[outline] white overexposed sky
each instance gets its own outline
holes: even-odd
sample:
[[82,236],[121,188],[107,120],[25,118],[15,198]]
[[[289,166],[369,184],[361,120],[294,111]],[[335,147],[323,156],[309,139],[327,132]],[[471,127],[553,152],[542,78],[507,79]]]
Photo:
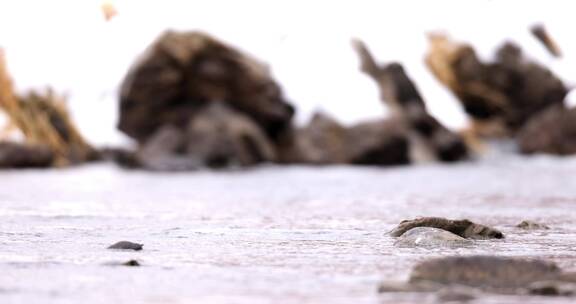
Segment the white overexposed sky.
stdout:
[[[98,145],[124,143],[128,140],[115,129],[117,117],[117,89],[125,73],[135,59],[158,34],[167,29],[201,30],[229,43],[269,64],[274,75],[298,110],[297,123],[304,123],[315,110],[324,110],[346,123],[382,116],[387,112],[379,101],[377,87],[358,70],[358,59],[350,45],[351,38],[357,37],[365,41],[379,61],[400,61],[417,84],[434,114],[451,128],[462,128],[467,122],[454,97],[433,78],[422,61],[427,48],[426,32],[445,31],[455,39],[472,43],[483,58],[489,59],[494,49],[508,38],[521,45],[529,56],[549,66],[571,85],[576,84],[576,40],[573,33],[576,15],[570,1],[553,0],[541,1],[472,1],[451,0],[417,1],[335,1],[214,0],[208,1],[193,0],[173,1],[113,0],[120,14],[111,21],[105,22],[100,10],[101,0],[0,0],[0,46],[5,49],[9,67],[19,91],[50,86],[69,96],[69,104],[76,122],[89,140]],[[561,59],[555,59],[529,34],[529,26],[543,22],[566,55]]]

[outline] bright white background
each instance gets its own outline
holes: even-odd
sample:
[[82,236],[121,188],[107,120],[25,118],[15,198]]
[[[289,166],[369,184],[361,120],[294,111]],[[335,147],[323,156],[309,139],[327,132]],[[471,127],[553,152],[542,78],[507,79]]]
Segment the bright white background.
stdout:
[[[96,145],[124,143],[128,140],[115,130],[117,115],[117,89],[126,71],[137,56],[158,34],[168,28],[185,30],[200,29],[234,45],[268,63],[289,98],[298,108],[297,123],[304,123],[316,109],[326,111],[346,123],[385,115],[385,109],[378,99],[378,92],[372,81],[359,72],[357,58],[350,46],[350,38],[355,37],[364,39],[379,61],[401,61],[417,84],[434,114],[452,128],[462,128],[466,120],[455,100],[432,76],[422,61],[427,48],[426,32],[444,30],[456,39],[472,43],[482,57],[489,59],[495,47],[509,38],[521,45],[529,56],[549,66],[571,85],[576,83],[576,39],[574,34],[576,11],[570,1],[463,1],[459,0],[409,1],[270,1],[245,0],[239,1],[210,0],[156,1],[123,0],[114,1],[120,14],[110,22],[105,22],[100,11],[101,1],[71,0],[0,0],[0,46],[5,49],[10,69],[19,91],[50,85],[69,96],[72,113],[82,132]],[[563,59],[553,59],[529,33],[529,25],[543,21],[566,55]]]

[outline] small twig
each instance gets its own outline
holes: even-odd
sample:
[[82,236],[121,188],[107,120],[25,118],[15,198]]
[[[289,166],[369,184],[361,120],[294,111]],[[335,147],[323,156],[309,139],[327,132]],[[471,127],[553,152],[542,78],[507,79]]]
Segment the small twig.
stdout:
[[559,47],[549,34],[546,29],[542,24],[538,24],[531,27],[530,31],[546,48],[554,57],[560,57],[562,56],[561,51]]

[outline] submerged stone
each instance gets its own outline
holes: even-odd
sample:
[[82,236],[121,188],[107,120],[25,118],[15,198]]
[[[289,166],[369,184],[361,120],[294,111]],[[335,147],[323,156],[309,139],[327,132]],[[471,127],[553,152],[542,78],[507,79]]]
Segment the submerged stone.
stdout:
[[141,266],[139,262],[136,260],[130,260],[121,264],[124,266],[136,267]]
[[525,220],[516,225],[517,228],[528,230],[546,230],[551,228],[547,226],[547,225],[535,222],[533,221]]
[[559,281],[543,281],[541,282],[536,282],[532,284],[528,287],[528,292],[533,295],[552,296],[573,296],[576,292],[576,284],[572,283],[567,283]]
[[416,227],[431,227],[445,230],[464,238],[479,239],[490,239],[494,238],[499,239],[504,238],[503,233],[493,228],[472,222],[466,219],[462,220],[452,220],[435,217],[424,217],[411,220],[404,220],[388,234],[394,237],[399,237],[409,230]]
[[138,267],[142,265],[136,260],[134,260],[132,259],[125,262],[109,262],[104,264],[104,265],[109,266],[123,266],[134,267]]
[[445,230],[431,227],[415,227],[402,234],[394,244],[395,246],[411,247],[415,246],[434,247],[455,247],[471,245],[472,241]]
[[130,250],[133,250],[138,251],[143,249],[143,244],[140,244],[127,241],[120,241],[108,247],[108,249]]

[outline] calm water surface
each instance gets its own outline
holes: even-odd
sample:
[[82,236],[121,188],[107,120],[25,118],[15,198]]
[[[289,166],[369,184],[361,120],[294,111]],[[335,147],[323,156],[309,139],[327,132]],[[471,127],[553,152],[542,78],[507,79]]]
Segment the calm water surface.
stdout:
[[[435,303],[435,296],[418,294],[388,294],[380,297],[375,291],[380,280],[406,280],[413,263],[435,256],[482,254],[543,258],[555,261],[564,269],[576,271],[576,159],[515,158],[477,163],[394,168],[312,167],[268,167],[240,172],[205,172],[182,174],[159,174],[125,171],[110,165],[94,165],[62,170],[40,171],[0,171],[0,303],[388,303]],[[464,217],[502,229],[508,238],[496,241],[481,241],[472,248],[446,249],[395,248],[385,233],[400,221],[419,216]],[[575,299],[557,298],[485,296],[474,303],[571,303]],[[122,239],[145,244],[141,252],[117,252],[106,250],[107,246]],[[550,225],[552,230],[525,232],[513,226],[525,218]],[[137,258],[144,266],[137,268],[109,265]]]

